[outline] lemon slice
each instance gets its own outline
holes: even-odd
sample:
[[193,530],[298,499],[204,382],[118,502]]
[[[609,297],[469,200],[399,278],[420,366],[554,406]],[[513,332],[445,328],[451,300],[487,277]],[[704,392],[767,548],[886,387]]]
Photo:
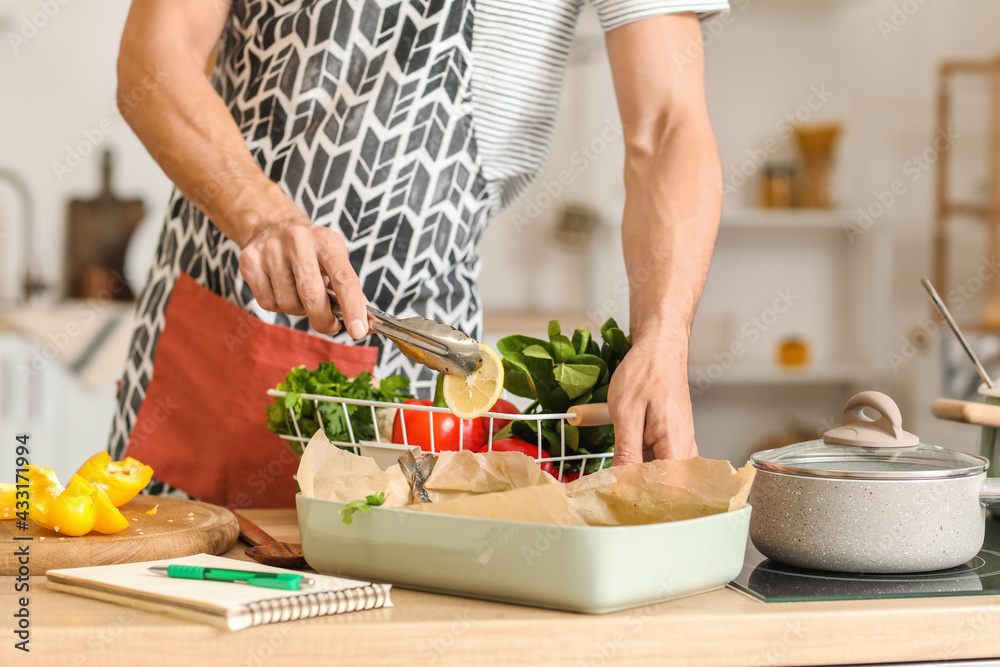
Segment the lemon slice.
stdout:
[[504,376],[502,361],[495,351],[480,342],[479,346],[483,364],[474,373],[464,378],[446,374],[443,384],[443,392],[445,403],[456,416],[462,419],[472,419],[477,418],[489,410],[499,398],[503,388]]

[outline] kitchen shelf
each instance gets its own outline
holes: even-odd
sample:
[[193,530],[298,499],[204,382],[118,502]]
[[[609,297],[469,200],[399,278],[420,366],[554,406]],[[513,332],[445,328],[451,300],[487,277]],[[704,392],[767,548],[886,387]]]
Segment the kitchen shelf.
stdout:
[[759,384],[778,385],[837,384],[851,384],[871,379],[871,365],[855,363],[811,365],[798,369],[787,369],[775,365],[755,364],[736,365],[724,371],[718,379],[712,380],[708,372],[711,364],[694,364],[689,367],[689,381],[693,388],[697,388],[699,380],[708,377],[712,385],[755,385]]
[[845,209],[815,209],[801,208],[779,209],[751,208],[735,208],[723,210],[721,218],[721,230],[736,229],[786,230],[820,231],[841,230],[847,225],[855,222],[856,212]]

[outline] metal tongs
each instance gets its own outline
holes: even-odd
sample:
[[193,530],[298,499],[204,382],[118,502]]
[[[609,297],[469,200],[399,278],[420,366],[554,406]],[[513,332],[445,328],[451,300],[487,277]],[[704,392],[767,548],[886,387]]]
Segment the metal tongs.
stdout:
[[[477,341],[448,325],[418,317],[398,319],[370,305],[366,308],[370,316],[370,329],[390,339],[404,355],[427,367],[440,372],[461,377],[468,377],[482,365],[481,353]],[[342,318],[342,311],[334,291],[327,289],[333,314]]]

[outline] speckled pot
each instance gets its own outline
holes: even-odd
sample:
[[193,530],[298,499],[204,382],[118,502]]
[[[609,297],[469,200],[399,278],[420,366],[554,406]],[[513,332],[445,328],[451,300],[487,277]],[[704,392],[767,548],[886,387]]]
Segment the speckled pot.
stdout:
[[753,511],[750,524],[750,537],[755,547],[770,559],[798,567],[857,573],[895,573],[931,571],[955,567],[972,559],[984,544],[985,508],[979,499],[986,473],[935,480],[886,480],[828,479],[784,474],[758,469],[749,498]]

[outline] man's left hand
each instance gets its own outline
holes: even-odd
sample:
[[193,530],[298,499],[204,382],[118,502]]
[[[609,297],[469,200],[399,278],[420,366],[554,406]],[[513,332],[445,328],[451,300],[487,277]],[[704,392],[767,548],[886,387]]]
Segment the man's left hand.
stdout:
[[635,343],[612,377],[608,395],[609,408],[615,427],[616,444],[613,464],[620,465],[659,459],[679,459],[695,457],[698,453],[695,440],[687,372],[687,341],[665,341],[654,340]]

